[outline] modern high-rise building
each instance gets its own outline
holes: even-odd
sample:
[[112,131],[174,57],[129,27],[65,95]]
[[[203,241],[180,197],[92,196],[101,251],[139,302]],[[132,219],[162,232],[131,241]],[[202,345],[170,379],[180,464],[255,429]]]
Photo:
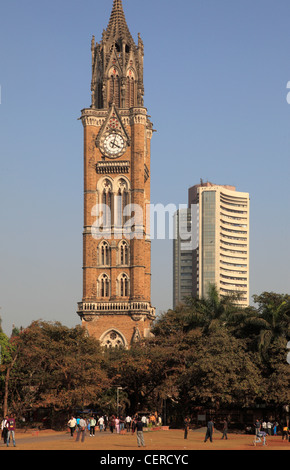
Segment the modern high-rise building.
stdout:
[[[244,306],[249,305],[249,219],[250,201],[248,193],[236,191],[236,187],[225,185],[218,185],[207,182],[192,186],[188,191],[188,205],[192,228],[192,295],[199,298],[206,297],[210,284],[215,284],[221,297],[233,294],[239,294],[238,303]],[[181,282],[182,271],[175,262],[173,277]],[[182,295],[174,299],[174,306],[183,301]],[[176,247],[182,246],[178,240],[174,242]]]
[[174,215],[174,226],[173,249],[173,304],[174,308],[185,300],[186,297],[191,297],[193,293],[193,265],[192,267],[193,255],[192,238],[191,234],[192,230],[191,223],[191,209],[179,209]]
[[[144,90],[143,79],[143,66],[144,46],[139,34],[137,45],[133,40],[126,22],[121,0],[114,0],[108,27],[103,32],[101,40],[98,44],[93,36],[91,47],[92,57],[91,106],[82,110],[81,118],[84,130],[84,219],[83,242],[83,296],[78,305],[78,314],[89,334],[97,338],[104,347],[128,347],[140,338],[149,335],[151,323],[155,317],[155,310],[151,305],[151,241],[146,222],[146,206],[150,204],[150,146],[153,128],[143,101]],[[135,218],[131,225],[127,225],[134,212]]]

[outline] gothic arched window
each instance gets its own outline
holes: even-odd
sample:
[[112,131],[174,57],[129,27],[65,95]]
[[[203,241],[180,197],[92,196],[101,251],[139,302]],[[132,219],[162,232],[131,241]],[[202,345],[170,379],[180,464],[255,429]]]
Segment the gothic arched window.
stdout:
[[109,72],[109,103],[110,107],[114,102],[117,107],[120,107],[120,80],[119,73],[116,67],[112,67]]
[[106,179],[103,184],[102,194],[102,198],[101,202],[103,206],[103,223],[104,227],[110,227],[111,225],[112,204],[113,197],[112,196],[112,186],[111,182],[107,179]]
[[108,332],[101,338],[101,344],[103,347],[110,348],[125,348],[126,346],[125,341],[121,334],[114,330],[112,330]]
[[109,266],[110,264],[110,247],[108,243],[109,242],[103,241],[99,246],[99,264],[103,266]]
[[127,241],[124,240],[120,242],[119,247],[119,261],[120,265],[129,265],[129,246],[127,242]]
[[129,295],[129,278],[127,274],[123,273],[124,274],[119,275],[117,279],[117,290],[120,297],[128,297]]
[[129,204],[129,190],[127,181],[125,179],[121,178],[118,182],[117,192],[116,211],[117,225],[119,226],[123,226],[126,221],[126,217],[123,216],[125,207]]
[[98,284],[98,291],[99,297],[107,298],[110,297],[110,282],[109,278],[107,274],[103,274],[99,277]]
[[129,108],[134,106],[135,102],[135,77],[133,71],[130,69],[127,74],[126,83],[126,107]]

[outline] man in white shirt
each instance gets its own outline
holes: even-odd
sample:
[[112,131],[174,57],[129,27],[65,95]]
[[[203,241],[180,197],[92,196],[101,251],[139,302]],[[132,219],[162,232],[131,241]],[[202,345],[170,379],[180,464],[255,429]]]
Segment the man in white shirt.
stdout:
[[76,419],[72,416],[68,422],[68,426],[70,430],[71,434],[71,437],[73,437],[74,432],[76,428],[76,423],[77,425]]
[[104,418],[102,417],[100,417],[98,421],[99,428],[100,432],[102,432],[104,427]]
[[131,423],[132,419],[130,416],[127,416],[125,419],[126,426],[127,432],[130,432]]

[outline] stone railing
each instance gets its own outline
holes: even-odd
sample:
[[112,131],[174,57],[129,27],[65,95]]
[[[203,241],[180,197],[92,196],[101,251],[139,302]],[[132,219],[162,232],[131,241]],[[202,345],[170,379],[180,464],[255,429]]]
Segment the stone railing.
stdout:
[[78,315],[107,314],[114,314],[143,315],[147,315],[151,317],[155,317],[155,308],[151,306],[150,302],[134,301],[129,301],[125,302],[78,302]]

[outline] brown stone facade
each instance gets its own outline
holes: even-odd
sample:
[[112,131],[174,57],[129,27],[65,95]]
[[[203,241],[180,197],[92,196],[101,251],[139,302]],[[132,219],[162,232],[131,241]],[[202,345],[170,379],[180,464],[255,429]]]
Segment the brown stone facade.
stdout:
[[125,22],[121,0],[114,0],[113,8],[109,24],[100,44],[92,43],[93,68],[92,87],[92,106],[82,111],[81,118],[84,130],[84,220],[83,243],[83,299],[78,305],[78,313],[88,334],[98,338],[103,346],[112,347],[129,347],[135,341],[150,334],[150,327],[155,315],[155,310],[151,305],[151,246],[148,219],[150,199],[150,146],[153,129],[146,109],[143,105],[143,45],[139,36],[138,48],[134,43]]

